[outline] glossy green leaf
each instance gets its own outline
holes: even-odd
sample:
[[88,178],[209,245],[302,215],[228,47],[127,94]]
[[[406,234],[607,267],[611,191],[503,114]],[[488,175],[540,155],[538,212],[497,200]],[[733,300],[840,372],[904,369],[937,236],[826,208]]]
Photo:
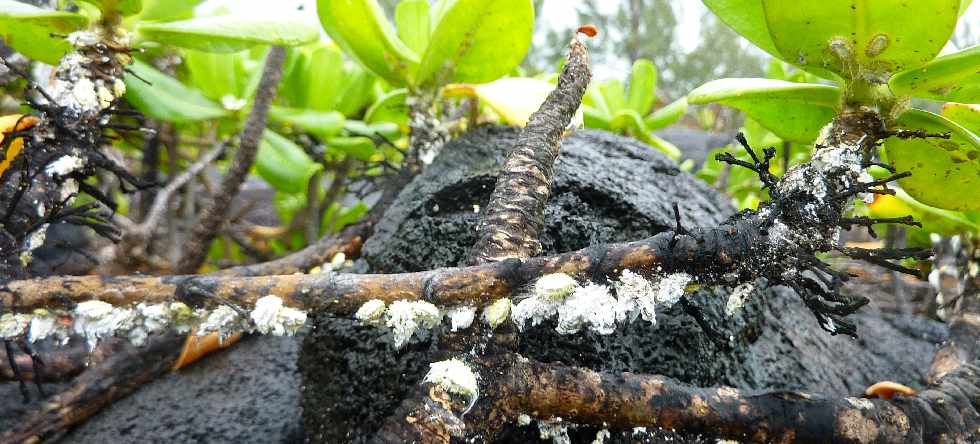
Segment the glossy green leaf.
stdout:
[[225,109],[210,100],[197,90],[186,86],[177,80],[158,71],[149,65],[137,60],[129,68],[134,74],[127,74],[124,78],[127,89],[125,97],[133,106],[145,115],[164,121],[178,123],[222,118],[230,113]]
[[418,73],[418,85],[439,85],[451,82],[472,83],[486,83],[501,77],[518,66],[530,46],[533,31],[534,15],[532,0],[451,0],[437,6],[440,10],[440,20],[434,23],[428,47],[422,59]]
[[745,79],[724,79],[713,81],[699,87],[690,93],[687,98],[690,104],[720,103],[741,110],[781,138],[802,143],[812,142],[821,130],[834,116],[834,108],[840,100],[840,91],[837,87],[825,85],[797,83],[768,79],[749,78]]
[[189,19],[193,16],[194,8],[204,0],[142,0],[142,9],[136,17],[140,22],[161,21],[169,21]]
[[400,40],[390,22],[386,19],[383,11],[376,0],[317,0],[317,11],[322,27],[331,38],[336,43],[349,55],[357,60],[374,73],[392,84],[401,86],[412,83],[412,75],[418,67],[419,57],[413,50]]
[[681,153],[677,147],[669,142],[651,133],[643,121],[642,117],[635,111],[631,109],[624,109],[616,112],[610,123],[611,128],[615,131],[619,132],[623,132],[641,141],[662,152],[675,160],[679,158]]
[[616,79],[612,79],[601,83],[598,85],[598,89],[603,98],[611,116],[627,107],[627,101],[624,86],[622,82]]
[[645,118],[644,122],[647,128],[652,131],[666,127],[674,123],[684,116],[688,105],[687,97],[683,97],[659,109]]
[[[879,218],[887,218],[902,217],[911,215],[914,219],[922,224],[921,230],[931,233],[936,233],[947,236],[971,232],[975,233],[980,232],[980,225],[966,217],[963,213],[954,211],[945,210],[929,206],[917,201],[901,189],[897,189],[895,196],[885,195],[875,196],[875,201],[867,206],[868,216]],[[908,226],[907,230],[920,230],[917,228]]]
[[900,180],[899,184],[913,197],[924,204],[948,210],[975,211],[980,210],[980,137],[961,126],[941,116],[921,110],[910,110],[899,116],[898,123],[900,127],[911,130],[924,130],[930,133],[950,133],[950,139],[930,138],[888,139],[885,144],[888,159],[898,171],[908,171],[912,173],[911,177]]
[[327,145],[328,149],[335,150],[345,153],[359,160],[370,161],[375,151],[375,146],[373,142],[370,138],[361,136],[356,136],[352,137],[335,137],[327,140]]
[[315,162],[297,145],[287,138],[271,130],[266,130],[263,134],[255,161],[255,169],[258,174],[262,178],[278,191],[286,193],[299,193],[305,191],[311,176],[322,169],[322,165]]
[[88,24],[88,20],[82,15],[74,13],[41,9],[31,5],[10,0],[0,0],[0,35],[5,43],[29,58],[51,64],[57,64],[61,57],[71,50],[71,46],[64,38],[52,36],[52,34],[66,35],[83,28]]
[[398,124],[401,128],[407,131],[408,117],[408,108],[406,103],[406,99],[408,94],[406,89],[396,89],[389,92],[383,96],[370,107],[365,114],[364,119],[365,123],[371,123],[390,122]]
[[123,16],[133,15],[139,13],[143,7],[142,0],[82,0],[96,6],[105,15],[110,15],[117,14]]
[[657,70],[651,61],[644,59],[639,59],[634,62],[632,67],[629,86],[629,97],[627,106],[632,109],[643,115],[649,113],[656,98],[655,94],[657,78]]
[[893,93],[900,96],[914,96],[947,101],[973,103],[980,102],[980,44],[954,53],[941,56],[918,68],[898,73],[891,78],[889,85]]
[[344,130],[349,134],[353,136],[365,136],[370,138],[374,136],[382,136],[388,138],[397,136],[400,131],[398,125],[391,122],[387,122],[367,123],[363,121],[355,120],[346,120],[344,123]]
[[962,126],[975,134],[980,134],[980,104],[946,103],[941,109],[940,115]]
[[428,0],[403,0],[396,6],[395,17],[395,21],[399,37],[403,42],[417,54],[424,54],[427,46],[430,33],[429,8],[429,4]]
[[272,121],[292,125],[298,127],[308,132],[313,134],[322,140],[335,136],[340,133],[344,127],[345,119],[343,115],[336,111],[320,111],[305,109],[286,108],[273,106],[269,111],[269,116]]
[[887,80],[890,74],[920,66],[936,56],[951,36],[956,24],[960,5],[959,0],[909,1],[905,0],[800,1],[762,0],[763,7],[770,35],[782,59],[810,70],[829,70],[845,78]]
[[351,69],[344,73],[345,77],[340,84],[333,86],[338,89],[340,94],[334,106],[334,108],[347,116],[352,116],[359,115],[376,99],[373,88],[376,78],[373,74],[357,66],[352,66]]
[[208,97],[219,102],[228,95],[234,98],[242,98],[241,93],[247,80],[240,75],[240,71],[237,65],[241,62],[237,59],[244,57],[244,53],[236,53],[232,54],[203,52],[191,50],[185,50],[184,54],[183,65],[188,70],[190,82]]
[[762,0],[702,0],[705,5],[728,26],[767,53],[779,57],[779,53],[770,35]]
[[319,39],[319,33],[314,23],[297,14],[277,14],[275,18],[256,16],[223,15],[160,23],[143,23],[138,26],[139,33],[145,39],[189,49],[211,52],[238,52],[256,45],[270,45],[293,46],[312,42]]

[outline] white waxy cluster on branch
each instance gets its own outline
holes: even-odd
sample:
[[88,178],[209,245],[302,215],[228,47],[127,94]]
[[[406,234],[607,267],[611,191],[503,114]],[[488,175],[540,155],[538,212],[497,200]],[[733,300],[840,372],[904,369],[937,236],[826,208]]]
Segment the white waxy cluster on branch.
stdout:
[[476,307],[465,306],[461,307],[456,307],[449,310],[447,314],[450,320],[451,330],[454,332],[464,330],[471,326],[475,317],[476,311]]
[[491,329],[495,329],[509,318],[510,316],[513,304],[509,298],[501,298],[483,309],[483,320],[489,325]]
[[471,370],[467,364],[460,360],[455,358],[447,360],[433,363],[430,364],[430,369],[424,378],[424,382],[432,383],[437,385],[443,390],[449,393],[467,397],[471,399],[478,396],[479,390],[476,374]]
[[405,345],[419,328],[431,329],[440,323],[442,316],[438,308],[429,302],[421,301],[410,301],[400,300],[392,303],[389,307],[386,314],[386,324],[393,332],[395,349],[399,349]]
[[250,315],[251,320],[254,326],[255,330],[262,334],[271,334],[279,336],[290,335],[294,335],[306,322],[307,318],[307,314],[303,311],[284,306],[282,299],[274,295],[267,295],[257,300],[255,306]]

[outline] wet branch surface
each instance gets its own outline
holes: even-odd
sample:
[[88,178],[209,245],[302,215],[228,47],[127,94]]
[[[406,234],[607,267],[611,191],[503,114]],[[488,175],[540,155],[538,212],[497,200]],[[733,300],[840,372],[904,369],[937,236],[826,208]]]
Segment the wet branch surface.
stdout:
[[170,371],[181,350],[184,339],[184,335],[167,334],[158,336],[151,336],[144,347],[134,347],[118,343],[119,347],[100,347],[91,357],[92,369],[81,374],[73,383],[71,388],[45,400],[41,410],[29,416],[14,429],[0,434],[0,443],[36,442],[56,439],[65,433],[71,425],[80,423],[113,402],[137,390],[143,385]]
[[532,114],[508,157],[478,228],[478,239],[472,249],[469,263],[474,264],[501,260],[507,258],[527,258],[537,255],[541,250],[539,235],[544,225],[544,209],[550,194],[555,162],[560,152],[562,136],[580,105],[591,76],[588,64],[588,53],[585,46],[576,37],[570,44],[568,61],[558,79],[557,87],[550,93],[538,111]]
[[[637,427],[668,428],[683,433],[759,442],[843,443],[970,442],[980,431],[980,360],[962,365],[934,385],[912,397],[897,397],[889,399],[834,398],[796,391],[744,391],[728,387],[703,388],[690,386],[667,377],[627,373],[606,373],[556,364],[543,364],[514,355],[504,355],[484,364],[490,380],[485,382],[491,400],[481,405],[468,417],[513,419],[525,412],[540,418],[560,417],[567,421],[623,431]],[[475,426],[480,430],[495,430],[494,423]]]
[[264,69],[253,104],[252,110],[245,124],[239,145],[229,169],[223,178],[220,188],[215,192],[196,223],[184,248],[184,252],[175,270],[179,273],[194,273],[203,263],[210,245],[225,222],[233,199],[237,195],[256,157],[260,140],[265,129],[269,107],[275,96],[282,72],[285,55],[285,48],[274,45],[267,55]]

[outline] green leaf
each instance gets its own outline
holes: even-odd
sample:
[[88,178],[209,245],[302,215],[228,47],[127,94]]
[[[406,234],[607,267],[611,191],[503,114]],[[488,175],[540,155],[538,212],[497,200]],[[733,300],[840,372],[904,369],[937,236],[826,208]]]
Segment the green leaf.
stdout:
[[230,96],[237,98],[242,98],[241,91],[248,80],[239,75],[239,70],[237,66],[246,53],[227,54],[185,50],[183,63],[188,71],[190,82],[212,100],[221,101],[223,97]]
[[672,159],[677,160],[681,157],[681,152],[678,147],[664,139],[651,133],[646,133],[642,136],[638,138],[656,149],[662,152]]
[[651,133],[645,125],[639,113],[631,109],[623,109],[616,113],[610,123],[611,128],[615,131],[620,132],[624,132],[637,139],[666,154],[669,157],[676,160],[680,157],[681,153],[677,147],[669,142]]
[[980,102],[980,44],[954,53],[941,56],[918,68],[898,73],[891,78],[889,85],[893,93],[900,96],[913,96],[948,101],[972,103]]
[[142,9],[136,17],[138,22],[161,21],[170,21],[188,19],[193,16],[194,8],[204,0],[142,0]]
[[741,110],[781,138],[802,143],[808,143],[814,140],[822,127],[832,120],[835,113],[834,108],[840,100],[840,89],[833,86],[814,84],[797,83],[768,79],[747,78],[743,79],[724,79],[713,81],[699,87],[690,93],[687,98],[689,103],[694,104],[720,103]]
[[762,0],[702,0],[705,5],[728,26],[764,51],[779,58],[779,53],[770,35]]
[[412,74],[416,71],[419,61],[419,56],[401,41],[376,0],[317,0],[317,11],[322,27],[331,38],[336,43],[349,55],[357,60],[375,74],[394,85],[402,86],[412,83]]
[[277,14],[275,18],[255,16],[222,15],[218,16],[196,18],[180,21],[161,23],[143,23],[138,26],[138,30],[143,38],[184,48],[210,52],[238,52],[256,45],[271,45],[294,46],[312,42],[319,39],[319,32],[313,23],[298,14]]
[[304,193],[311,176],[322,169],[322,165],[315,162],[297,145],[287,138],[271,130],[266,130],[263,134],[258,151],[255,164],[256,173],[278,191],[286,193]]
[[375,102],[366,112],[364,118],[364,122],[371,123],[390,122],[398,124],[401,128],[407,131],[408,119],[408,108],[406,103],[407,93],[407,89],[396,89],[390,91]]
[[474,83],[486,83],[501,77],[518,66],[530,46],[533,31],[534,15],[532,0],[450,0],[437,6],[441,18],[435,23],[428,47],[419,66],[417,84],[422,85],[441,85],[451,82]]
[[[882,218],[903,217],[911,215],[914,219],[922,224],[921,230],[948,236],[970,232],[980,232],[980,225],[966,217],[963,213],[932,207],[917,201],[901,189],[897,189],[895,196],[885,195],[876,195],[873,203],[868,205],[868,216]],[[918,228],[908,227],[907,230],[918,230]]]
[[611,115],[627,107],[627,103],[624,86],[622,82],[616,79],[612,79],[599,84],[598,88],[602,96]]
[[674,123],[683,117],[687,109],[688,102],[686,97],[682,97],[650,114],[643,120],[647,128],[652,131],[666,127]]
[[890,74],[920,66],[933,59],[949,39],[956,25],[960,2],[956,0],[911,1],[905,0],[887,0],[817,1],[801,2],[781,0],[762,0],[763,7],[770,35],[782,59],[812,71],[828,70],[849,79],[887,80]]
[[60,11],[45,10],[31,5],[10,0],[0,0],[0,33],[5,43],[31,59],[54,65],[67,53],[73,48],[64,38],[51,36],[53,34],[66,35],[83,28],[88,25],[88,21],[84,16],[79,14]]
[[334,107],[346,116],[351,116],[360,115],[364,109],[370,105],[374,101],[376,97],[373,92],[373,87],[377,78],[369,72],[356,66],[352,66],[350,70],[345,72],[345,77],[341,83],[335,86],[341,92]]
[[269,118],[275,122],[293,125],[313,134],[322,140],[325,140],[339,134],[344,127],[345,119],[343,115],[336,111],[332,111],[326,112],[307,109],[298,109],[273,106],[269,111]]
[[375,151],[375,147],[373,142],[369,137],[356,136],[354,137],[335,137],[327,140],[327,145],[328,149],[340,151],[360,160],[370,161]]
[[902,114],[898,120],[899,127],[911,130],[924,130],[930,133],[950,132],[950,139],[930,138],[888,139],[886,143],[887,157],[898,171],[910,171],[913,176],[898,181],[902,188],[918,201],[931,206],[948,210],[973,211],[980,210],[980,137],[961,126],[941,116],[929,112],[913,109]]
[[582,106],[584,118],[584,124],[586,128],[610,129],[609,123],[612,118],[608,105],[598,87],[594,83],[589,85],[583,98]]
[[643,115],[647,114],[651,109],[656,98],[655,94],[657,78],[657,70],[651,61],[644,59],[638,59],[633,64],[630,78],[629,91],[628,107]]
[[143,7],[142,0],[82,0],[96,6],[106,16],[118,15],[125,16],[133,15],[139,13]]
[[365,136],[369,137],[374,136],[394,137],[398,135],[399,131],[398,125],[391,122],[386,122],[368,123],[357,120],[346,120],[344,123],[344,130],[349,134],[355,136]]
[[197,90],[184,85],[177,80],[158,71],[146,63],[137,60],[129,68],[133,74],[127,74],[124,78],[127,89],[125,97],[136,109],[149,116],[164,121],[177,123],[215,119],[227,116],[229,112],[217,104],[209,100]]
[[395,17],[395,21],[399,37],[403,42],[417,54],[424,54],[427,46],[430,33],[429,8],[429,4],[428,0],[403,0],[396,6]]
[[940,114],[944,117],[966,128],[975,134],[980,134],[980,105],[976,104],[947,103],[942,106]]

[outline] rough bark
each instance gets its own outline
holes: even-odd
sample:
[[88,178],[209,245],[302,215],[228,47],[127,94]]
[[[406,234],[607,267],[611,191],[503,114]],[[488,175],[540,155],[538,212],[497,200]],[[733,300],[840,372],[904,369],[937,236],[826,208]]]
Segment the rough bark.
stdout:
[[237,195],[239,190],[254,162],[262,135],[265,130],[269,107],[276,94],[278,84],[282,74],[282,69],[285,56],[285,48],[275,45],[269,52],[266,58],[264,71],[258,87],[252,110],[245,124],[238,149],[228,171],[223,178],[220,188],[213,195],[200,216],[184,248],[184,252],[176,268],[176,273],[193,273],[204,263],[209,247],[224,223],[233,198]]
[[530,258],[541,252],[541,246],[538,238],[544,224],[543,211],[550,192],[555,160],[560,152],[562,136],[579,106],[591,76],[588,65],[588,55],[586,47],[576,38],[571,42],[568,61],[559,77],[557,86],[549,95],[538,111],[532,114],[508,158],[478,229],[478,240],[472,250],[470,264],[498,261],[507,258]]
[[117,399],[124,397],[138,389],[145,383],[170,370],[181,349],[184,338],[180,335],[169,334],[151,337],[145,347],[126,347],[124,353],[106,350],[108,355],[103,360],[97,355],[93,357],[94,365],[78,378],[70,389],[47,400],[42,409],[31,416],[14,428],[0,435],[0,443],[36,442],[57,439],[71,426],[83,421]]
[[914,397],[898,397],[891,399],[832,398],[810,393],[787,391],[745,391],[727,387],[699,388],[666,377],[628,373],[604,373],[556,364],[543,364],[510,355],[493,358],[499,360],[486,363],[486,391],[492,400],[478,406],[470,417],[489,418],[486,424],[469,424],[479,430],[494,431],[498,422],[513,420],[523,412],[541,419],[560,417],[569,422],[607,427],[611,430],[630,430],[635,427],[668,428],[686,434],[698,434],[753,442],[850,443],[945,442],[970,442],[980,437],[980,361],[965,364]]
[[[69,347],[37,354],[37,358],[41,364],[36,367],[29,354],[25,353],[14,353],[14,362],[17,367],[17,372],[12,368],[5,348],[0,348],[0,381],[19,381],[56,382],[69,380],[84,371],[90,352],[81,341],[77,341]],[[112,340],[98,346],[110,346],[117,340]],[[39,371],[35,375],[35,367]]]

